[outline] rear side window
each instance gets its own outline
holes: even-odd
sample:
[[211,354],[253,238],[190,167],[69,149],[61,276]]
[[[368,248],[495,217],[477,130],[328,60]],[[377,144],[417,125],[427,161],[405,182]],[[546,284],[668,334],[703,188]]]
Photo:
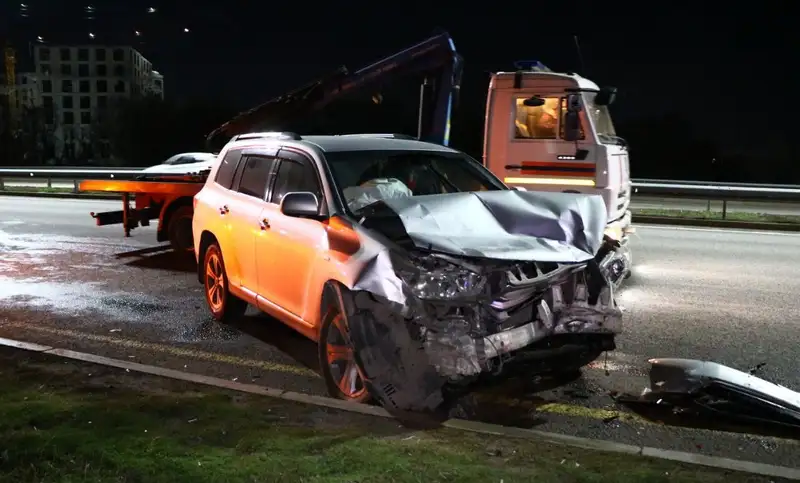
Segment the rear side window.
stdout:
[[274,162],[273,158],[258,156],[245,156],[242,161],[243,167],[237,175],[238,181],[238,186],[237,191],[243,194],[264,200],[266,196],[267,186],[268,181]]
[[303,163],[289,159],[282,159],[278,171],[270,202],[279,204],[286,193],[293,192],[312,192],[321,200],[321,192],[315,170],[307,163]]
[[224,158],[221,162],[215,178],[215,182],[226,189],[231,189],[232,183],[236,169],[240,159],[240,150],[233,150],[227,152]]

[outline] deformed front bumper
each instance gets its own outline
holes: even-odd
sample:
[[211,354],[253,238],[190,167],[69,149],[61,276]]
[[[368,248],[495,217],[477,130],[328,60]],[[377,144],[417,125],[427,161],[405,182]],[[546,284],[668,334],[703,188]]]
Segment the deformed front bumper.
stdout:
[[572,303],[565,303],[561,285],[551,287],[552,309],[545,299],[538,300],[537,317],[533,321],[520,326],[482,337],[472,337],[465,334],[454,336],[445,333],[429,334],[425,344],[426,351],[437,372],[444,377],[451,378],[474,375],[491,369],[495,358],[518,351],[548,337],[567,334],[606,335],[616,335],[622,331],[622,312],[617,308],[610,291],[605,289],[595,304],[590,304],[586,286],[581,284],[576,287],[575,295]]

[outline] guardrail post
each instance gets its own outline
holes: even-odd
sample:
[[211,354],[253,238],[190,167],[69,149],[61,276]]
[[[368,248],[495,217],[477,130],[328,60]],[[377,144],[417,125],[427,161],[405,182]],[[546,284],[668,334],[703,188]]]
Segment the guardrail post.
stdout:
[[80,184],[79,180],[74,180],[74,187],[73,189],[74,193],[79,193],[79,184]]
[[3,178],[0,177],[0,191],[4,190],[4,183]]
[[722,209],[722,218],[723,220],[726,219],[727,207],[727,202],[724,198],[722,201],[723,202]]
[[52,188],[52,182],[51,178],[48,177],[47,180],[47,188],[50,189]]
[[707,202],[707,211],[710,212],[712,207],[712,201],[709,199]]

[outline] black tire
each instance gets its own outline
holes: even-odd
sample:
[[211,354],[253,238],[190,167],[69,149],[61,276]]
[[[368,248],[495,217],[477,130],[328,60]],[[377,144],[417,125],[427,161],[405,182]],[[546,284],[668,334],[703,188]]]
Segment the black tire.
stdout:
[[190,206],[181,206],[170,215],[167,230],[168,238],[172,247],[175,251],[185,253],[193,251],[194,247],[193,240],[192,226],[193,208]]
[[[334,398],[359,403],[367,403],[371,401],[371,397],[362,380],[359,372],[355,393],[347,394],[340,386],[339,381],[343,381],[344,375],[349,372],[350,367],[346,362],[345,367],[341,369],[342,377],[337,381],[329,356],[329,338],[334,336],[333,331],[341,332],[336,328],[342,319],[342,312],[337,304],[328,308],[323,317],[318,346],[318,353],[320,370],[329,395]],[[346,335],[342,341],[347,349],[352,350],[350,342]],[[351,360],[349,364],[355,365],[355,361]]]
[[203,258],[203,285],[205,298],[210,311],[214,319],[221,322],[227,322],[232,321],[243,316],[248,306],[247,302],[237,297],[230,292],[229,285],[221,250],[217,243],[212,243],[207,249]]

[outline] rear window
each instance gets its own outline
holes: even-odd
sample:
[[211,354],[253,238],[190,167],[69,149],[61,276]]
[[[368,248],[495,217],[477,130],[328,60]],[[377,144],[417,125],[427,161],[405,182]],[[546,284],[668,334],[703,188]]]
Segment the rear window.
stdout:
[[220,164],[215,177],[215,183],[227,189],[231,189],[231,185],[236,171],[237,166],[241,157],[241,150],[232,150],[227,152]]

